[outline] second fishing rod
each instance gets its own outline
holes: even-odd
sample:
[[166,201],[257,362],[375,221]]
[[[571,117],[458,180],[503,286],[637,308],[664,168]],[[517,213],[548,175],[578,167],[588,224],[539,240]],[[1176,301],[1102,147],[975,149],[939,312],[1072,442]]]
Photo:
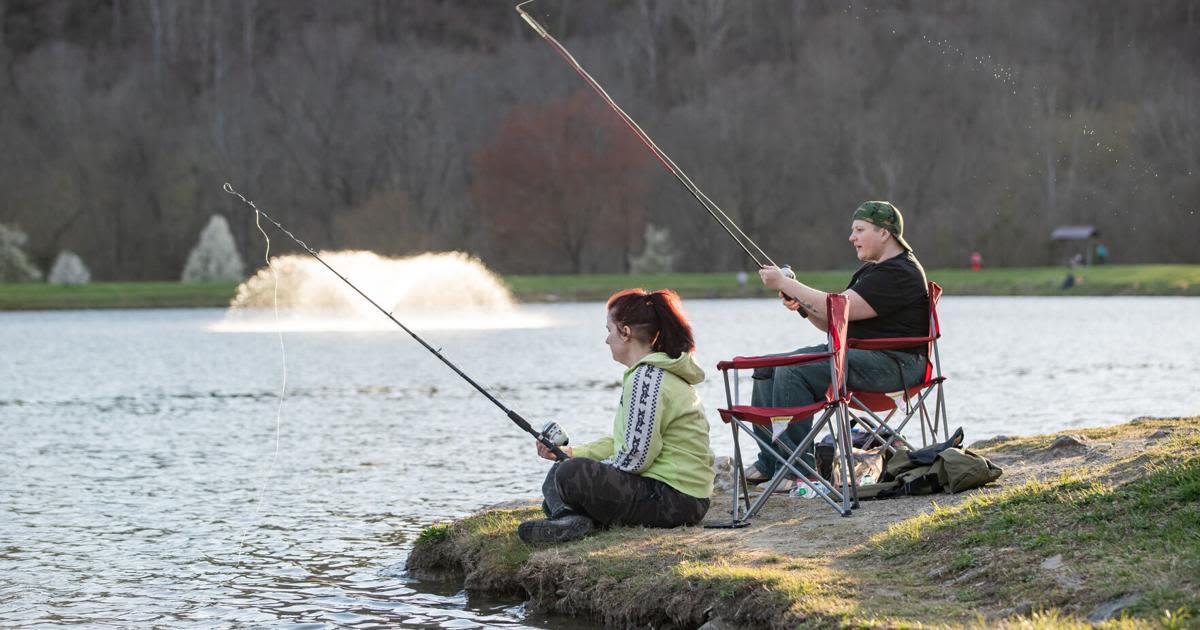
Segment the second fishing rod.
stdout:
[[[515,9],[521,17],[542,39],[548,43],[605,102],[639,140],[721,226],[760,269],[768,265],[779,266],[753,240],[741,230],[733,220],[694,183],[691,179],[654,141],[629,114],[623,110],[592,75],[586,71],[570,52],[523,8],[534,0],[526,0],[516,5]],[[788,267],[783,265],[784,273],[793,275]]]
[[259,208],[256,204],[239,193],[228,183],[224,183],[224,191],[235,196],[252,208],[257,214],[265,219],[296,243],[305,251],[403,330],[506,414],[506,416],[520,428],[533,436],[550,450],[558,461],[564,461],[569,457],[558,447],[566,442],[566,436],[556,424],[548,423],[546,428],[541,432],[536,431],[521,415],[508,407],[427,342],[367,295],[347,278],[331,266],[312,248],[277,221]]

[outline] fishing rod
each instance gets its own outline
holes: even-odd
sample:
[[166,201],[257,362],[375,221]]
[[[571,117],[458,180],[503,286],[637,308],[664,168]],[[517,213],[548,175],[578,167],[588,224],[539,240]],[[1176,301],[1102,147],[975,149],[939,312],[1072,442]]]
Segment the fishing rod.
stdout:
[[[763,260],[774,266],[779,266],[748,236],[735,223],[721,208],[699,189],[687,175],[653,140],[609,95],[606,91],[581,65],[572,54],[522,7],[534,0],[525,0],[514,7],[526,23],[558,53],[610,107],[634,134],[664,166],[725,230],[760,268],[766,266]],[[751,251],[747,245],[753,247],[759,255]]]
[[392,314],[377,303],[339,272],[327,263],[308,245],[294,235],[280,223],[256,206],[256,204],[239,193],[228,183],[224,183],[225,192],[238,197],[259,215],[268,220],[326,268],[345,283],[446,365],[505,413],[518,427],[534,436],[537,440],[548,448],[558,461],[565,461],[568,457],[547,434],[536,432],[524,418],[504,404],[413,331],[398,320]]

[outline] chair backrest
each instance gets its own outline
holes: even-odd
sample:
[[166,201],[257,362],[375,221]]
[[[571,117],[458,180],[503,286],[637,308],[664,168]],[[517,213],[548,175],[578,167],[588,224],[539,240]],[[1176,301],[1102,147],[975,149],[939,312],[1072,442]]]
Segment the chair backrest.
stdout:
[[928,381],[933,374],[941,375],[940,358],[937,352],[936,341],[941,337],[940,322],[937,312],[937,306],[943,290],[935,281],[928,281],[928,287],[930,324],[929,333],[929,340],[926,351],[926,359],[925,380]]
[[931,317],[930,336],[935,338],[940,337],[940,324],[937,317],[937,305],[944,290],[935,281],[928,281],[928,293],[930,317]]
[[929,310],[930,323],[929,332],[930,346],[927,350],[931,354],[933,349],[932,344],[941,336],[940,327],[940,323],[937,313],[937,306],[943,291],[943,289],[935,281],[928,281],[928,288]]

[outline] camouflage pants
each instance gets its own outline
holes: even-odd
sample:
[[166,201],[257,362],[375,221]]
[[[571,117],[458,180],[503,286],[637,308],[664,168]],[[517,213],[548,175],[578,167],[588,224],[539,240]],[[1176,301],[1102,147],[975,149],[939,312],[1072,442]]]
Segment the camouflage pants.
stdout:
[[543,485],[543,508],[549,518],[555,518],[574,512],[588,516],[602,526],[614,525],[627,525],[665,528],[698,524],[707,512],[710,499],[699,499],[680,492],[661,481],[622,471],[610,465],[586,458],[573,458],[553,464]]

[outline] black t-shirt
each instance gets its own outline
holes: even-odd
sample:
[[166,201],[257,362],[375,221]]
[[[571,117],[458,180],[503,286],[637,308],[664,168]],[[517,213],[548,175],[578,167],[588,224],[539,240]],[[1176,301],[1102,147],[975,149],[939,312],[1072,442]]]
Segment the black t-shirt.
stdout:
[[[860,339],[899,337],[922,337],[927,335],[929,330],[928,289],[924,270],[910,251],[878,263],[866,263],[854,274],[847,288],[855,291],[875,310],[877,317],[848,322],[848,337]],[[925,348],[907,349],[908,352],[923,353]]]

